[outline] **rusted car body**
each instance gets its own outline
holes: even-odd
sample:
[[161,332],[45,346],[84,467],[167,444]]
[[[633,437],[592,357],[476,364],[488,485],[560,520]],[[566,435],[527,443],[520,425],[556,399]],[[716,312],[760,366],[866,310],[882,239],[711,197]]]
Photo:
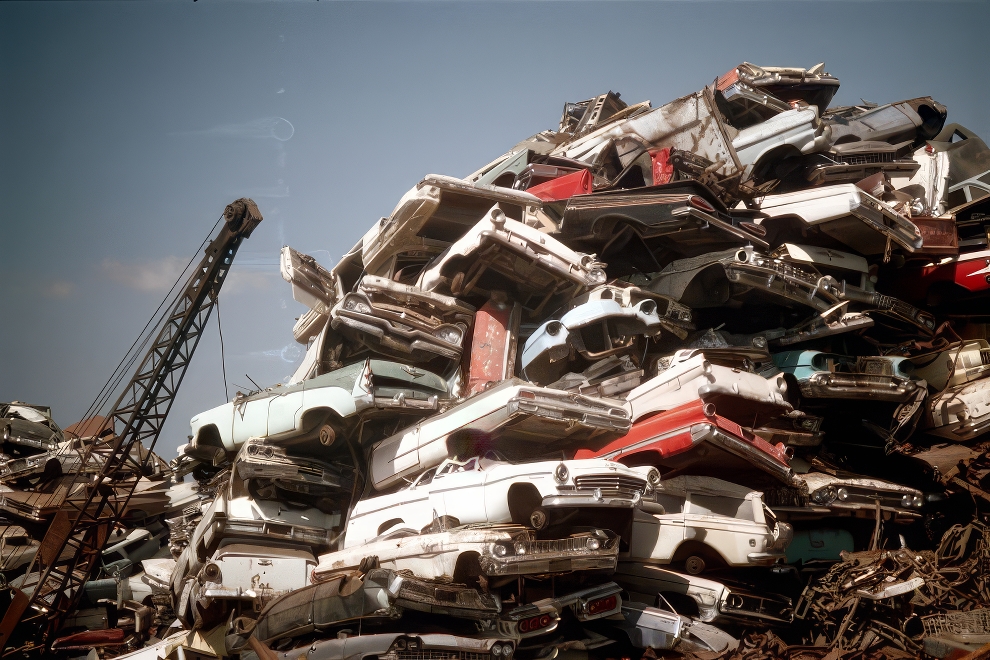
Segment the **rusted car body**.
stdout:
[[412,258],[409,267],[416,268],[414,262],[419,261],[419,269],[424,262],[416,255],[436,255],[461,238],[495,206],[509,217],[519,221],[523,219],[525,207],[539,207],[543,204],[539,198],[526,192],[480,183],[474,183],[448,176],[430,174],[404,195],[388,218],[383,218],[366,233],[361,242],[360,257],[365,272],[374,275],[387,276],[408,282],[408,275],[403,277],[403,255],[407,254]]
[[[725,584],[715,579],[680,573],[656,564],[624,559],[619,564],[613,579],[628,592],[633,600],[644,603],[655,602],[660,594],[685,614],[707,623],[719,623],[724,621],[750,623],[768,623],[772,625],[790,625],[794,620],[793,605],[790,598],[772,593],[757,593],[747,589]],[[684,606],[685,597],[693,603],[693,608]]]
[[460,361],[467,333],[473,322],[475,308],[455,298],[421,290],[417,287],[374,276],[364,276],[355,292],[346,293],[331,311],[331,327],[342,335],[358,342],[375,353],[414,364],[438,363],[447,367]]
[[577,252],[535,228],[507,217],[500,208],[494,208],[425,268],[417,283],[424,290],[454,295],[469,300],[478,296],[486,297],[493,291],[511,292],[530,317],[552,309],[562,300],[606,282],[605,271],[594,255]]

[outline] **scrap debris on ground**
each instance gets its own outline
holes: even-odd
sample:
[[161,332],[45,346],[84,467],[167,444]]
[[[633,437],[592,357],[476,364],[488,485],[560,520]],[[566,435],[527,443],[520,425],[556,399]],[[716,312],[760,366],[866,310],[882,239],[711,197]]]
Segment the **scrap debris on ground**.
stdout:
[[[629,104],[612,92],[565,106],[557,129],[537,133],[465,178],[427,174],[330,269],[288,246],[281,251],[281,273],[306,311],[291,330],[307,354],[289,382],[245,393],[192,419],[190,439],[169,464],[138,444],[131,457],[144,471],[111,484],[130,498],[122,521],[104,541],[101,559],[46,654],[64,658],[299,658],[409,660],[526,660],[684,657],[692,660],[974,658],[990,655],[990,342],[990,149],[931,97],[830,108],[840,82],[819,64],[807,70],[742,64],[699,91],[663,105]],[[0,568],[9,594],[31,593],[40,579],[28,567],[50,550],[41,540],[87,497],[86,474],[96,473],[116,426],[97,416],[61,430],[48,407],[0,403]]]

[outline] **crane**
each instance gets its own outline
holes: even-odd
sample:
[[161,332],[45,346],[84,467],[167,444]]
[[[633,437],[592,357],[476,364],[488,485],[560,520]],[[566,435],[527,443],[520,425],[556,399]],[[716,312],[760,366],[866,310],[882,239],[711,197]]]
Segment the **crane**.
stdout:
[[[152,449],[158,437],[238,249],[263,219],[254,201],[243,197],[225,207],[222,226],[163,318],[150,347],[107,415],[110,434],[90,445],[76,478],[85,480],[85,497],[67,499],[51,522],[27,575],[36,578],[32,594],[14,588],[10,604],[0,624],[0,646],[6,655],[21,651],[45,652],[47,641],[59,628],[67,615],[75,610],[86,583],[94,571],[111,530],[121,520],[148,459],[134,459],[134,450],[141,446]],[[34,638],[25,648],[10,647],[14,630],[30,620]]]

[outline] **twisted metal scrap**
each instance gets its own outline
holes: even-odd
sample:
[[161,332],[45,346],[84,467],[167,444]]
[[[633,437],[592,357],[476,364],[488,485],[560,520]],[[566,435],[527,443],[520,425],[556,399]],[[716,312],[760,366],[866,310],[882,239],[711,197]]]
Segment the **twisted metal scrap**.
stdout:
[[741,639],[737,648],[720,653],[714,652],[700,652],[683,654],[684,660],[858,660],[904,660],[916,658],[918,654],[914,652],[908,652],[886,645],[870,650],[851,650],[829,649],[823,646],[789,646],[771,632],[750,632]]
[[[810,624],[816,636],[809,641],[839,650],[850,649],[867,650],[882,642],[910,653],[920,652],[919,642],[902,632],[899,624],[913,614],[924,615],[950,611],[967,611],[990,603],[990,528],[976,521],[965,526],[957,525],[946,532],[937,551],[916,552],[908,549],[848,553],[821,578],[805,590],[798,605],[798,614]],[[884,595],[883,591],[919,578],[921,586],[893,595]]]

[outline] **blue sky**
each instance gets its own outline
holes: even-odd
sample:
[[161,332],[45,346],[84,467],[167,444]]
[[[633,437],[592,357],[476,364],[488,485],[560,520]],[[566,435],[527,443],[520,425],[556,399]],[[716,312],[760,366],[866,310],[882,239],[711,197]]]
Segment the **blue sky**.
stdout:
[[[291,374],[302,350],[291,338],[293,319],[304,312],[278,274],[278,249],[286,243],[330,265],[427,172],[465,176],[531,133],[556,126],[563,104],[615,89],[630,103],[651,99],[656,106],[704,86],[743,60],[764,65],[810,66],[821,60],[843,83],[834,103],[887,102],[929,94],[949,107],[949,119],[990,137],[985,41],[990,12],[988,3],[916,2],[545,2],[541,3],[227,2],[185,0],[174,2],[0,2],[0,348],[0,399],[49,404],[63,426],[78,420],[228,202],[245,195],[255,198],[266,220],[243,246],[221,299],[229,384],[272,384]],[[167,459],[185,438],[191,415],[225,402],[215,317],[191,366],[158,448]]]

